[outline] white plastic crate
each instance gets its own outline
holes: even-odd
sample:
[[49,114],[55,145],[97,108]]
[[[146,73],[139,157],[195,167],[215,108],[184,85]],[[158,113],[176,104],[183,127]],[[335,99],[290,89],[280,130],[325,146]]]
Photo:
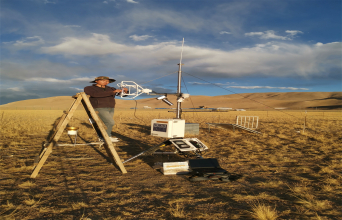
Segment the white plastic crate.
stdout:
[[167,162],[163,163],[163,166],[161,170],[164,175],[173,175],[188,174],[189,172],[189,168],[188,161],[184,162]]

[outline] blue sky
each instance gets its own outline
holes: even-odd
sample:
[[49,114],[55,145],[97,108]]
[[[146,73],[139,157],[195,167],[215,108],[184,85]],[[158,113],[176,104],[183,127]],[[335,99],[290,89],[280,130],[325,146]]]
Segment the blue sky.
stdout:
[[157,92],[176,92],[178,63],[180,58],[182,39],[185,39],[183,58],[183,78],[186,85],[182,87],[182,92],[188,92],[192,95],[226,95],[234,93],[341,91],[341,56],[342,47],[341,38],[341,1],[337,0],[181,0],[14,0],[1,0],[1,58],[0,105],[20,100],[59,96],[71,96],[81,91],[97,76],[104,75],[112,77],[118,80],[112,86],[123,80],[134,81]]

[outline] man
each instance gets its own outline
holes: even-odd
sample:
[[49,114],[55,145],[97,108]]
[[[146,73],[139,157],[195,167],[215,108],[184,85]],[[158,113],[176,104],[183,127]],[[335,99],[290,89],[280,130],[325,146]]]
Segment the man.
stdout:
[[[119,142],[118,138],[111,137],[112,126],[113,127],[115,123],[113,118],[115,105],[115,96],[123,91],[106,85],[110,83],[117,81],[105,76],[100,76],[95,78],[95,80],[89,83],[96,83],[91,86],[88,86],[83,89],[85,93],[91,97],[89,99],[94,109],[99,112],[98,114],[100,118],[104,123],[107,128],[106,131],[112,142]],[[127,92],[127,88],[124,88],[124,91]]]

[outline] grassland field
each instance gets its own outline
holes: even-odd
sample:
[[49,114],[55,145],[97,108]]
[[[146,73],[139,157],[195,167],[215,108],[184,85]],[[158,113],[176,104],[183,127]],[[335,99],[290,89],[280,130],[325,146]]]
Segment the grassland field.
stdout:
[[[188,159],[177,155],[142,156],[125,164],[128,174],[123,174],[110,163],[104,148],[97,146],[56,146],[35,180],[30,178],[34,160],[59,117],[63,114],[63,110],[0,110],[0,165],[1,169],[0,184],[0,219],[166,219],[341,219],[342,213],[342,111],[262,111],[199,113],[187,112],[182,117],[188,123],[199,123],[201,134],[185,136],[198,138],[210,147],[204,158],[217,158],[222,168],[230,172],[234,178],[231,182],[212,181],[190,182],[186,175],[164,175],[159,171],[152,168],[155,162],[184,161]],[[122,160],[127,159],[166,139],[150,136],[150,124],[152,119],[161,118],[173,118],[175,114],[167,111],[129,110],[117,109],[114,116],[116,124],[111,132],[122,141],[116,143],[115,148]],[[234,123],[237,115],[259,116],[259,129],[262,135],[213,127],[209,133],[207,123]],[[77,143],[85,143],[98,141],[84,111],[78,109],[68,125],[79,127]],[[72,143],[65,130],[58,143]],[[305,131],[303,128],[306,115]]]

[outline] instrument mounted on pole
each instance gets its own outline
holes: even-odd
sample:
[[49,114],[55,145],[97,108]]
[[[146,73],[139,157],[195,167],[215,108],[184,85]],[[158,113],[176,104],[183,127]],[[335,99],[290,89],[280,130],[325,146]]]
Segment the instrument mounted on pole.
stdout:
[[[169,139],[157,145],[152,147],[141,153],[123,162],[123,164],[142,155],[147,154],[159,154],[164,153],[171,154],[173,153],[183,155],[187,157],[194,156],[202,158],[201,154],[209,149],[207,146],[197,138],[184,138],[185,134],[185,128],[186,124],[184,119],[181,119],[181,103],[191,95],[181,92],[181,83],[182,79],[181,75],[182,61],[182,56],[184,44],[184,39],[183,37],[181,57],[179,63],[178,78],[177,93],[157,93],[149,91],[148,95],[160,95],[156,99],[164,102],[170,106],[174,104],[167,99],[167,95],[177,95],[177,100],[176,117],[172,119],[153,119],[151,122],[151,135]],[[135,97],[148,90],[142,88],[134,82],[129,82],[135,85],[130,87],[136,90],[136,93],[126,94],[121,94],[122,98],[123,96],[128,95]],[[176,152],[154,152],[158,149],[167,145],[171,145],[176,148]],[[119,86],[131,86],[123,81]]]
[[[122,91],[120,94],[117,95],[120,96],[122,98],[129,99],[133,99],[140,95],[144,93],[148,94],[152,92],[152,90],[150,89],[145,89],[141,87],[141,86],[136,83],[132,81],[122,81],[121,83],[117,84],[120,89],[121,87]],[[127,88],[127,92],[125,92],[123,88]]]

